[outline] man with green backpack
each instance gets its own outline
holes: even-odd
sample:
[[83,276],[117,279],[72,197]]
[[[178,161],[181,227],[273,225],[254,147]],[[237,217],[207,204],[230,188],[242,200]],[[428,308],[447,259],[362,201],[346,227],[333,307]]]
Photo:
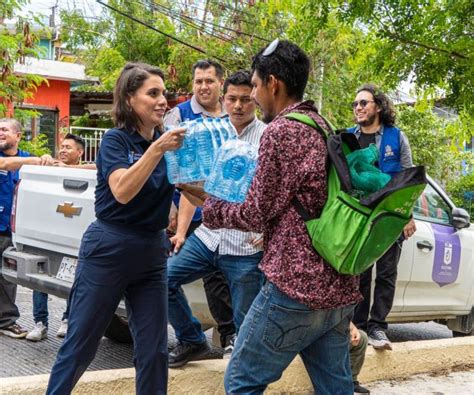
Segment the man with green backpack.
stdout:
[[[355,134],[361,147],[365,148],[374,143],[380,152],[378,166],[381,171],[393,176],[403,170],[413,166],[411,152],[408,140],[404,133],[394,126],[395,116],[393,105],[388,97],[374,85],[368,84],[358,89],[355,100],[352,104],[355,120],[358,126],[348,129],[348,132]],[[417,230],[412,218],[405,227],[401,236],[376,263],[376,275],[373,302],[370,307],[371,296],[372,266],[360,275],[360,291],[365,299],[356,306],[353,322],[360,329],[366,331],[369,337],[369,343],[376,349],[386,349],[391,350],[391,344],[385,332],[387,328],[386,318],[391,309],[394,300],[398,261],[400,257],[403,240],[411,236]]]

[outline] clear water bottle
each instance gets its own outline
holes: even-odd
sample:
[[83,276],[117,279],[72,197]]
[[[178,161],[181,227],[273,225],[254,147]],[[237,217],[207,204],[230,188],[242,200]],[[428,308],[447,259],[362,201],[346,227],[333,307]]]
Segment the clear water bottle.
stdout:
[[231,122],[229,117],[226,117],[221,119],[221,123],[224,131],[225,131],[227,139],[228,140],[237,138],[237,134],[235,129]]
[[179,169],[178,182],[182,183],[191,182],[202,180],[199,166],[199,162],[197,144],[195,136],[195,127],[196,123],[192,121],[184,122],[179,126],[187,128],[182,146],[176,151],[175,150]]
[[[175,184],[179,182],[179,170],[178,159],[175,151],[166,151],[164,154],[167,170],[167,175],[168,179],[171,184]],[[165,129],[165,133],[176,128],[172,126],[166,126]]]
[[216,119],[214,118],[205,118],[203,121],[206,128],[210,131],[215,150],[214,155],[216,151],[222,144],[223,142],[221,135],[221,133],[219,130]]
[[210,172],[214,157],[215,148],[211,132],[205,124],[203,119],[197,119],[194,128],[194,137],[196,144],[196,148],[198,151],[198,162],[201,175],[202,179],[208,178]]
[[256,147],[247,142],[236,140],[229,140],[223,144],[218,153],[210,174],[204,186],[206,192],[219,198],[231,202],[244,202],[255,173],[258,151]]

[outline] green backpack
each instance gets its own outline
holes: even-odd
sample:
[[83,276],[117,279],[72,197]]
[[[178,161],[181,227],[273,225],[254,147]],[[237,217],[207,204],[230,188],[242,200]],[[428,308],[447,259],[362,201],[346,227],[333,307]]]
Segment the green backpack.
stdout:
[[290,113],[285,117],[301,122],[318,130],[326,139],[329,159],[328,178],[328,198],[319,216],[311,218],[296,197],[292,203],[300,215],[304,220],[314,248],[332,267],[342,274],[357,275],[371,267],[390,247],[399,237],[405,225],[411,220],[413,206],[424,189],[427,182],[423,166],[409,168],[394,175],[385,187],[361,199],[355,196],[346,157],[351,152],[360,148],[358,141],[353,133],[330,134],[307,115],[296,113]]

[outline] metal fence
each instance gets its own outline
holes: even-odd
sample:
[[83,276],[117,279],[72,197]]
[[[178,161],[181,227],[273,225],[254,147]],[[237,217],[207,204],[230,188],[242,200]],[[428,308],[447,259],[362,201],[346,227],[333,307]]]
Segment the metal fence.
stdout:
[[75,127],[73,126],[69,128],[70,133],[81,136],[85,141],[86,146],[85,149],[83,161],[86,162],[95,162],[97,154],[103,135],[108,129],[104,128],[82,127]]

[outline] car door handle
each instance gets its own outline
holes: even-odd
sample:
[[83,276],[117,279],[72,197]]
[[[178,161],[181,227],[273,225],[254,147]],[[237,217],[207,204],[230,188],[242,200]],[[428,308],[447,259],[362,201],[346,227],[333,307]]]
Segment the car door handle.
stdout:
[[429,241],[423,240],[425,241],[420,241],[415,244],[417,244],[417,248],[422,249],[428,249],[430,252],[433,248],[433,246]]

